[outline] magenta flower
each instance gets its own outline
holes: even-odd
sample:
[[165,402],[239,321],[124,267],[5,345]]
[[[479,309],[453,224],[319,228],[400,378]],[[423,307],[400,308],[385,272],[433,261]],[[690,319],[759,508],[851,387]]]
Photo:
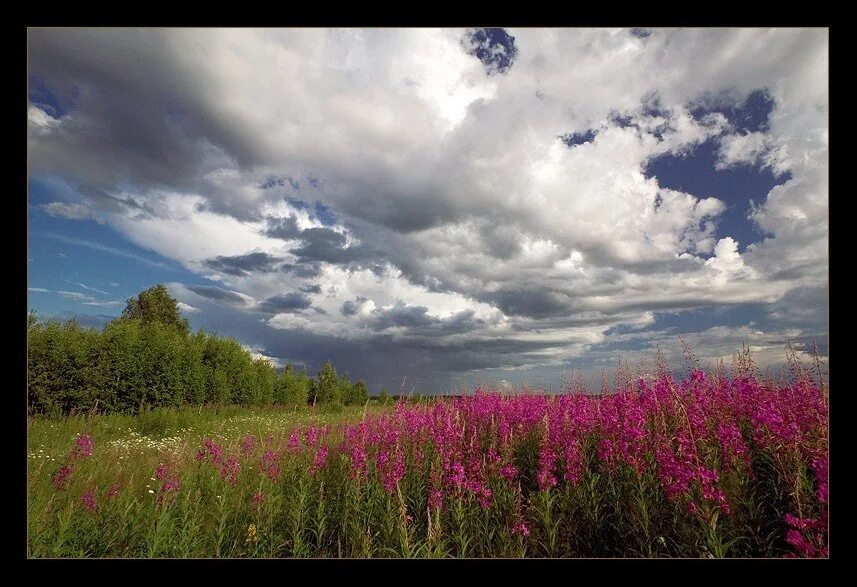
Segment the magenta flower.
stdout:
[[164,480],[168,476],[170,469],[168,464],[160,463],[156,470],[156,478],[159,480]]
[[325,466],[329,452],[329,448],[326,446],[321,446],[316,453],[313,465],[310,469],[310,474],[314,474],[320,470]]
[[164,480],[160,488],[159,494],[157,498],[157,507],[160,508],[166,503],[167,507],[171,505],[176,501],[177,494],[180,489],[180,480],[177,475],[173,475],[171,478]]
[[97,508],[97,503],[95,495],[92,490],[88,490],[82,495],[81,499],[87,511],[95,511]]
[[220,470],[220,478],[228,481],[231,486],[235,486],[236,485],[241,466],[239,461],[234,457],[228,457],[222,464]]
[[69,457],[73,460],[77,458],[87,458],[92,455],[93,447],[93,442],[91,438],[88,434],[80,434],[75,442],[75,445]]
[[246,435],[242,442],[241,451],[244,456],[249,456],[254,452],[255,444],[255,437],[251,435]]
[[262,461],[259,466],[269,479],[273,481],[279,477],[280,473],[280,464],[279,466],[280,455],[272,450],[266,449],[263,455]]
[[69,477],[74,472],[74,467],[70,465],[62,465],[55,475],[52,482],[56,489],[60,490],[64,489]]

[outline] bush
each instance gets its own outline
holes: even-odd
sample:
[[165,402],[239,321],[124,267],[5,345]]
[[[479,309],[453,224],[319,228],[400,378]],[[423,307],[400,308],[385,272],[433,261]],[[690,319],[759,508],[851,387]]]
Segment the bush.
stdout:
[[315,381],[304,371],[295,373],[290,363],[279,377],[268,360],[254,358],[236,340],[202,332],[190,333],[186,320],[179,315],[175,301],[162,286],[156,286],[131,299],[121,317],[107,324],[103,330],[82,327],[73,320],[63,323],[54,321],[40,322],[32,312],[27,319],[28,353],[28,410],[33,413],[66,414],[76,411],[141,412],[150,408],[208,404],[221,405],[286,405],[362,403],[369,392],[362,380],[352,385],[348,377],[339,378],[330,361],[326,362]]

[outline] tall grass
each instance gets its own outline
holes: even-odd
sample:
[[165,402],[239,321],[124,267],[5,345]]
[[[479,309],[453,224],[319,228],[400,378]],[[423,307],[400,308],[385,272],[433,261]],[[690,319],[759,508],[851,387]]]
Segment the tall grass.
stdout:
[[[827,391],[806,376],[779,386],[747,374],[729,378],[696,371],[680,382],[668,374],[626,383],[611,395],[505,396],[478,389],[474,396],[413,404],[399,403],[391,410],[345,408],[340,412],[221,409],[217,411],[168,410],[141,417],[114,415],[99,418],[35,419],[30,424],[28,546],[31,557],[746,557],[827,556]],[[65,480],[56,478],[61,465],[73,469]],[[43,456],[50,447],[60,447],[64,452]]]

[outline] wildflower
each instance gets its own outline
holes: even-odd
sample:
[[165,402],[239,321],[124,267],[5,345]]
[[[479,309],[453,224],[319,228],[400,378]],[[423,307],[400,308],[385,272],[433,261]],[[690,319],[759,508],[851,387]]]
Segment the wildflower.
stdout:
[[83,458],[89,458],[92,454],[93,446],[93,442],[90,436],[86,434],[80,434],[75,442],[75,445],[70,455],[70,459]]
[[222,463],[220,471],[220,478],[228,481],[230,485],[235,486],[237,482],[237,478],[240,471],[241,465],[235,457],[229,457]]
[[530,532],[528,527],[525,522],[522,520],[512,526],[512,534],[520,534],[525,537],[529,536]]
[[63,465],[57,472],[54,477],[52,482],[56,489],[60,490],[64,489],[69,477],[74,471],[74,467],[70,465]]
[[255,437],[251,435],[246,435],[243,440],[242,443],[241,451],[244,456],[248,456],[252,454],[254,450],[255,444]]
[[273,481],[279,477],[280,471],[279,461],[280,457],[274,450],[266,449],[264,453],[262,461],[259,466],[269,479]]
[[250,543],[255,543],[257,539],[257,529],[255,525],[251,523],[248,527],[247,534],[247,538],[245,542]]
[[518,473],[517,468],[513,464],[509,463],[501,467],[501,474],[504,479],[510,482],[514,480]]
[[155,492],[154,490],[150,489],[148,491],[149,494],[154,494]]
[[85,508],[89,511],[94,511],[97,509],[97,505],[96,498],[92,490],[87,490],[81,498]]
[[315,459],[313,464],[310,470],[310,474],[314,474],[323,468],[326,463],[329,452],[329,448],[326,446],[321,446],[316,453]]
[[160,463],[156,470],[156,476],[157,480],[165,480],[169,473],[169,466],[163,463]]
[[253,494],[252,503],[252,508],[255,513],[258,508],[266,499],[265,495],[261,492],[257,492]]
[[110,498],[114,498],[118,496],[120,492],[121,486],[119,483],[113,483],[107,491],[106,496]]
[[301,439],[300,427],[297,427],[291,432],[287,446],[287,450],[290,452],[295,452],[299,449],[300,445]]
[[429,496],[428,501],[430,509],[434,510],[441,509],[443,500],[442,492],[437,489],[431,489],[429,492]]

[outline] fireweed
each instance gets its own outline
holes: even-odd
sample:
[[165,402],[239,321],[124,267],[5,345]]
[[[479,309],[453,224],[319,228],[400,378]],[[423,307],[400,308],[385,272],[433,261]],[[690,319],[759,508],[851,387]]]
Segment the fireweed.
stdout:
[[[827,556],[828,456],[828,413],[826,392],[809,379],[779,386],[748,376],[712,377],[696,369],[680,382],[668,374],[624,384],[617,393],[602,395],[502,395],[478,388],[473,395],[418,404],[398,403],[392,411],[364,415],[360,421],[346,424],[297,426],[260,440],[250,434],[229,445],[205,437],[194,461],[164,459],[154,472],[158,484],[153,508],[132,491],[121,491],[114,475],[100,491],[142,518],[160,511],[158,526],[177,533],[176,543],[138,541],[133,524],[123,525],[120,556],[137,556],[143,542],[160,556],[464,556]],[[71,477],[79,459],[92,460],[92,438],[82,434],[51,481],[61,496],[76,494],[77,507],[95,519],[121,510],[97,507],[92,486],[74,488]],[[252,552],[238,537],[253,526]]]

